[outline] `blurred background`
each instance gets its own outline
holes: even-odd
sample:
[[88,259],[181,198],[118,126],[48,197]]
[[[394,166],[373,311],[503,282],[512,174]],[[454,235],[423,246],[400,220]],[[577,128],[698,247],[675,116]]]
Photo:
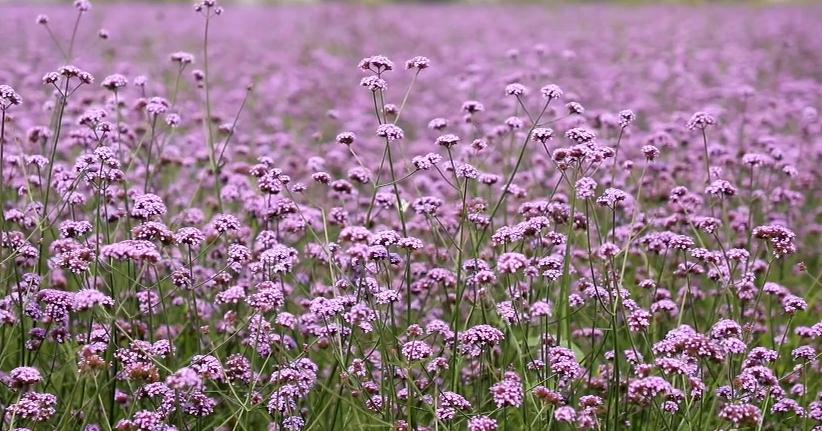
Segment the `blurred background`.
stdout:
[[[355,4],[417,4],[421,3],[442,4],[454,3],[495,4],[541,4],[550,5],[573,4],[678,4],[749,4],[756,5],[779,4],[820,4],[822,0],[220,0],[220,3],[227,5],[265,5],[288,4],[319,4],[323,3],[344,4],[350,3]],[[146,4],[194,4],[193,0],[92,0],[92,4],[119,4],[137,3]],[[73,0],[0,0],[0,5],[7,4],[71,4]]]

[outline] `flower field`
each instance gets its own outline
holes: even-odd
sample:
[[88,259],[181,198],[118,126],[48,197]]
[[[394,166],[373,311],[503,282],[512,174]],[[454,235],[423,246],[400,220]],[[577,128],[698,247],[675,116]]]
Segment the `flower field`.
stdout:
[[503,430],[822,430],[822,117],[822,8],[815,6],[747,6],[331,5],[255,7],[206,0],[194,5],[99,5],[82,0],[58,5],[0,5],[0,431]]

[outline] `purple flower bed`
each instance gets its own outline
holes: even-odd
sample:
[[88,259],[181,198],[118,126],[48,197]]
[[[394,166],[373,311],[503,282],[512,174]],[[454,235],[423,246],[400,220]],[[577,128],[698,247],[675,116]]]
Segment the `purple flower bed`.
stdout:
[[819,6],[749,7],[330,6],[254,8],[203,2],[194,6],[97,6],[82,0],[63,6],[0,6],[0,126],[0,431],[470,430],[822,430],[822,262],[820,258],[822,149],[822,38],[818,37]]

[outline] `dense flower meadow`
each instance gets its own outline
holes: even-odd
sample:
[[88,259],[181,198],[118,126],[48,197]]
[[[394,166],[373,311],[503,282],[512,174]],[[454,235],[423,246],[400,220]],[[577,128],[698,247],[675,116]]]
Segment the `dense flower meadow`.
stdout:
[[820,180],[822,173],[822,44],[819,7],[478,7],[456,6],[242,8],[206,0],[193,6],[98,6],[79,0],[73,6],[0,6],[0,278],[0,431],[470,430],[822,430],[822,286]]

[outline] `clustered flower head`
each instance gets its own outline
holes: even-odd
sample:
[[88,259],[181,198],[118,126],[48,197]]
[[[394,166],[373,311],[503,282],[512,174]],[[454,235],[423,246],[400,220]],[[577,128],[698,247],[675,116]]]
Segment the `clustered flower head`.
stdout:
[[101,84],[104,88],[112,91],[116,91],[125,87],[129,83],[126,77],[120,74],[112,74],[104,78]]
[[379,75],[383,72],[393,70],[394,66],[393,62],[386,57],[381,55],[373,55],[375,56],[368,57],[361,60],[359,64],[359,68],[364,71],[369,71]]
[[549,100],[559,99],[563,96],[563,92],[560,87],[554,84],[550,84],[542,87],[540,91],[543,97]]
[[404,139],[404,131],[399,127],[393,124],[383,124],[378,126],[376,134],[379,137],[385,138],[388,141],[396,141]]
[[3,84],[4,85],[0,85],[0,107],[5,111],[8,107],[21,104],[23,100],[22,98],[11,86]]
[[429,68],[431,63],[428,57],[421,56],[416,56],[406,61],[405,65],[406,69],[415,69],[419,71]]
[[710,126],[716,125],[716,120],[711,114],[704,112],[700,111],[693,114],[688,121],[686,125],[689,130],[699,129],[703,130]]

